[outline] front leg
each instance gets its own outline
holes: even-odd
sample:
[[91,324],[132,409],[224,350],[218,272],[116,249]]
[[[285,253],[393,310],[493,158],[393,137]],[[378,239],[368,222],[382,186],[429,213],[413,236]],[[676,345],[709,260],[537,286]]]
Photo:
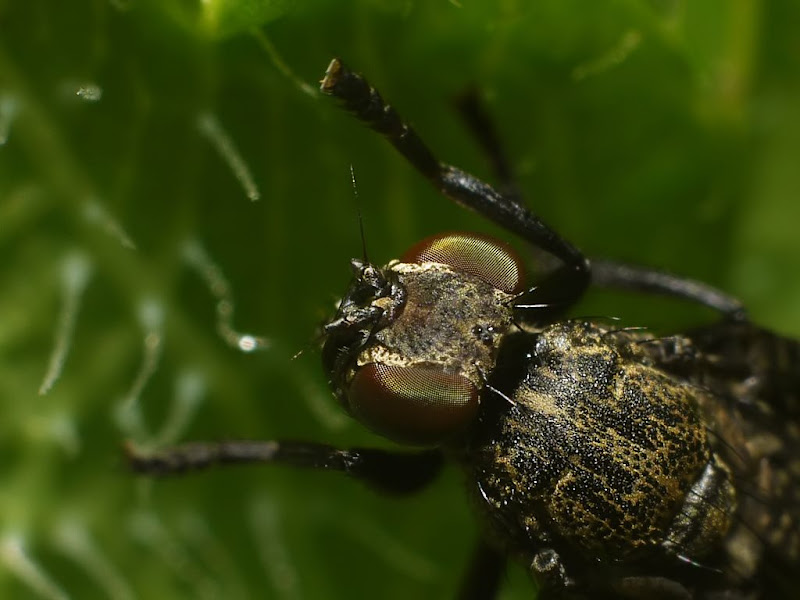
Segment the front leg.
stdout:
[[673,580],[664,577],[650,576],[639,576],[616,578],[611,577],[607,582],[595,582],[589,591],[576,587],[574,580],[569,575],[560,555],[554,549],[547,548],[537,551],[530,562],[530,573],[539,586],[539,600],[692,600],[693,596],[684,586]]
[[576,587],[574,579],[570,577],[565,566],[557,552],[549,548],[538,551],[533,557],[530,566],[530,573],[540,586],[538,599],[544,600],[693,600],[693,594],[685,587],[676,581],[664,577],[654,576],[635,576],[614,578],[612,574],[607,582],[596,581],[589,590]]
[[494,600],[497,596],[501,582],[501,578],[506,564],[506,554],[499,551],[482,538],[475,547],[469,564],[462,579],[459,591],[456,600]]
[[614,585],[614,589],[620,599],[629,600],[692,600],[693,596],[682,584],[668,578],[651,576],[625,577]]
[[590,264],[580,251],[519,202],[515,194],[506,195],[471,174],[438,160],[420,137],[362,76],[350,70],[338,59],[334,59],[330,64],[321,83],[321,91],[340,100],[344,108],[390,142],[401,155],[441,193],[458,204],[476,212],[491,221],[557,258],[562,264],[540,283],[536,290],[539,303],[551,305],[551,315],[565,310],[580,299],[590,282]]
[[543,548],[536,552],[530,560],[529,571],[531,576],[537,583],[539,587],[539,599],[570,597],[567,590],[574,585],[574,581],[568,577],[566,568],[559,554],[553,548]]
[[287,441],[238,440],[222,442],[193,442],[153,452],[146,452],[139,449],[131,442],[126,443],[124,448],[130,468],[137,473],[154,476],[168,476],[181,474],[188,471],[235,464],[276,464],[330,471],[338,471],[363,482],[376,490],[393,495],[411,494],[425,488],[440,472],[443,462],[442,452],[437,449],[409,452],[364,448],[339,449],[325,444]]

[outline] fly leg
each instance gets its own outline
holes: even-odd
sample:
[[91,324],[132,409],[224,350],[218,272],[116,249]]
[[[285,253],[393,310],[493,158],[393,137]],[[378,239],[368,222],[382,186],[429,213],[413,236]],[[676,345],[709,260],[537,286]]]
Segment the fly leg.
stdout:
[[629,290],[682,299],[716,310],[729,321],[747,321],[747,311],[738,299],[714,287],[699,281],[677,276],[660,270],[601,259],[592,259],[592,283],[599,287]]
[[584,293],[590,282],[589,262],[580,251],[546,224],[526,207],[519,203],[514,195],[506,195],[470,174],[438,160],[417,134],[363,77],[351,71],[337,58],[330,63],[321,85],[322,92],[338,98],[349,112],[388,140],[400,154],[438,190],[453,201],[474,211],[558,259],[561,264],[536,287],[537,301],[557,308],[559,312],[574,304]]
[[[739,300],[705,283],[650,268],[603,259],[591,258],[591,284],[600,287],[627,290],[684,299],[715,310],[731,321],[744,321],[747,317],[745,308]],[[506,196],[518,203],[522,203],[522,196],[510,162],[505,154],[495,127],[475,88],[470,88],[456,99],[455,106],[463,122],[487,158],[494,174]]]
[[485,106],[476,87],[469,87],[454,99],[454,107],[469,132],[475,140],[488,161],[493,174],[505,196],[521,204],[523,203],[521,189],[515,176],[512,165],[505,152],[496,127]]
[[494,600],[498,592],[506,562],[506,556],[481,539],[477,544],[474,550],[470,561],[462,579],[457,600]]
[[139,450],[130,442],[126,443],[124,450],[131,469],[137,473],[155,476],[172,476],[190,471],[234,464],[276,464],[327,471],[338,471],[363,482],[373,489],[393,495],[401,495],[414,493],[426,487],[440,472],[443,462],[442,452],[437,449],[412,452],[397,452],[379,449],[362,448],[340,449],[324,444],[303,442],[238,440],[221,442],[193,442],[150,453]]

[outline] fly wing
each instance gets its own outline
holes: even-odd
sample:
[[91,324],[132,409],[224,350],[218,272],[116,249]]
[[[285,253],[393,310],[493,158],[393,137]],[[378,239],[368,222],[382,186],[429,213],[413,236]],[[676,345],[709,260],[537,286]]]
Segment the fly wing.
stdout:
[[731,537],[732,555],[745,557],[736,566],[759,588],[760,597],[786,597],[797,590],[800,562],[800,340],[784,337],[750,323],[724,321],[650,344],[651,356],[662,368],[711,391],[712,404],[707,411],[711,439],[716,438],[718,452],[727,456],[738,492],[739,499],[736,517],[741,526]]
[[729,396],[739,403],[748,403],[762,408],[775,421],[764,423],[769,427],[790,421],[796,426],[800,418],[800,340],[784,337],[748,322],[724,322],[691,331],[686,335],[698,351],[701,359],[703,383],[715,392]]

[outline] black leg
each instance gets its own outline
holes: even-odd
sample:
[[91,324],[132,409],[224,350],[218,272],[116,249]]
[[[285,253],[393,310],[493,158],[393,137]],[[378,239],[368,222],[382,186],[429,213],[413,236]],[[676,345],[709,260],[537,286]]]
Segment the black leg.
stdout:
[[419,137],[362,77],[350,71],[337,59],[333,59],[322,82],[322,91],[340,99],[347,110],[383,136],[421,173],[447,196],[462,205],[468,207],[561,260],[564,264],[537,286],[533,299],[526,298],[523,303],[539,303],[552,305],[550,310],[537,311],[537,318],[545,321],[572,305],[583,293],[590,282],[601,287],[624,289],[685,299],[716,310],[732,321],[746,321],[746,310],[737,299],[709,285],[652,269],[593,258],[591,263],[573,246],[545,224],[522,204],[518,186],[492,123],[474,90],[470,90],[457,99],[456,106],[467,127],[487,156],[504,192],[500,192],[471,175],[437,160]]
[[653,269],[598,259],[592,259],[592,284],[602,287],[624,289],[680,298],[714,309],[732,321],[747,321],[747,312],[739,300],[711,286],[695,280],[683,278]]
[[476,141],[488,160],[494,176],[498,181],[504,196],[513,200],[518,203],[522,203],[522,195],[512,169],[511,164],[504,151],[494,124],[487,111],[475,87],[471,87],[455,98],[454,105],[459,115],[469,131]]
[[[739,300],[707,284],[648,268],[593,258],[591,262],[592,274],[592,284],[602,287],[622,289],[681,298],[716,310],[730,320],[739,321],[746,320],[746,311]],[[494,176],[498,178],[506,196],[521,202],[521,195],[510,164],[504,152],[492,121],[474,88],[470,88],[456,99],[456,107],[463,121],[489,160]]]
[[414,493],[427,486],[440,472],[443,461],[442,453],[437,449],[412,452],[394,452],[386,450],[362,448],[342,449],[316,443],[277,441],[256,441],[243,440],[212,443],[206,442],[189,443],[151,453],[140,451],[129,441],[124,448],[131,469],[138,473],[156,476],[176,475],[192,470],[203,469],[217,465],[254,463],[265,464],[277,464],[322,470],[339,471],[362,482],[379,491],[395,495]]
[[474,550],[466,572],[462,580],[457,599],[462,600],[493,600],[497,595],[499,588],[501,577],[505,569],[506,557],[490,546],[485,540],[481,539]]
[[344,107],[371,128],[385,137],[414,167],[445,195],[459,204],[471,209],[561,260],[564,264],[538,286],[536,294],[540,302],[552,304],[563,310],[580,298],[589,284],[590,276],[588,260],[578,250],[512,197],[505,196],[481,180],[450,165],[439,162],[416,133],[399,115],[362,77],[349,70],[337,59],[333,59],[320,85],[322,91],[341,100]]

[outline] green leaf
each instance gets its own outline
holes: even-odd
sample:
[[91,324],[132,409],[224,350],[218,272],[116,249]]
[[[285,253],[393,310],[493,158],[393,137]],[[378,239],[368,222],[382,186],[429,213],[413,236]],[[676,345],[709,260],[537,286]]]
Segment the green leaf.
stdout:
[[292,5],[298,3],[287,0],[208,0],[201,3],[201,18],[202,26],[213,35],[223,37],[248,31],[266,24],[284,14]]
[[[438,196],[388,145],[313,91],[333,55],[365,74],[414,126],[442,159],[488,178],[488,168],[447,103],[471,83],[483,90],[532,208],[587,253],[644,263],[710,282],[744,299],[759,323],[800,336],[800,203],[800,92],[796,2],[743,0],[694,3],[653,0],[590,3],[567,0],[483,2],[170,2],[29,0],[0,2],[0,320],[0,450],[4,486],[0,492],[0,596],[7,598],[440,598],[452,595],[477,533],[457,468],[413,500],[386,499],[336,475],[241,467],[157,482],[139,480],[124,469],[120,444],[249,437],[307,439],[342,445],[388,445],[340,414],[319,366],[316,333],[349,280],[348,258],[361,255],[357,213],[363,212],[370,258],[385,263],[425,235],[452,228],[503,233]],[[714,317],[662,299],[596,293],[579,310],[584,314],[604,314],[669,331]],[[269,339],[268,349],[246,354],[230,346],[218,331],[218,301],[206,281],[220,271],[234,300],[233,328]],[[532,588],[521,567],[513,566],[502,598],[530,598]],[[355,169],[360,200],[353,199],[349,166]]]

